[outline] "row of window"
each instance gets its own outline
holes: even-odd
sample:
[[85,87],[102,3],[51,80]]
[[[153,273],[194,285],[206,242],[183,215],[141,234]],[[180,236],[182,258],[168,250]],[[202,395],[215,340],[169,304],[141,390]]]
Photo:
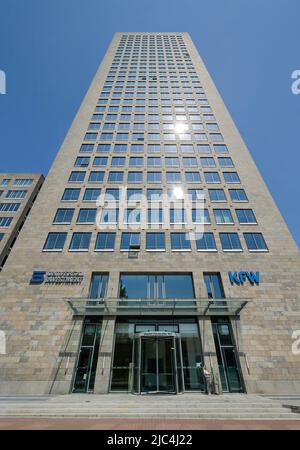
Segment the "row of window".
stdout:
[[[179,168],[200,167],[204,168],[211,167],[216,167],[216,160],[212,157],[200,157],[200,161],[195,157],[166,157],[162,158],[159,156],[155,156],[145,158],[141,156],[137,157],[129,157],[129,167],[140,167],[144,168],[145,164],[147,168],[161,168],[163,164],[167,168]],[[126,157],[120,156],[113,156],[109,162],[107,157],[93,157],[92,166],[95,167],[101,166],[102,167],[110,166],[117,167],[124,167],[127,165],[127,161]],[[87,156],[81,156],[76,158],[74,166],[77,167],[88,167],[91,162],[91,158]],[[218,163],[221,168],[234,167],[233,160],[229,157],[218,157],[217,159]]]
[[[90,120],[93,122],[105,120],[119,122],[117,126],[118,128],[123,126],[121,121],[134,121],[136,127],[141,123],[144,127],[148,127],[148,129],[152,129],[160,126],[161,122],[155,123],[156,121],[160,120],[160,116],[152,114],[150,115],[140,114],[136,114],[120,113],[120,115],[113,113],[106,112],[106,114],[100,113],[94,113]],[[175,121],[188,121],[192,122],[192,127],[194,126],[193,122],[212,122],[215,120],[215,116],[212,114],[196,114],[187,115],[185,108],[180,107],[175,107]],[[175,124],[163,123],[162,121],[162,129],[174,129],[169,127]],[[172,112],[172,108],[168,108],[168,112]],[[163,116],[161,119],[163,120]]]
[[[140,171],[129,171],[127,175],[127,183],[139,184],[144,182],[144,172]],[[109,171],[107,179],[107,183],[117,183],[122,184],[124,181],[124,171]],[[90,171],[88,178],[88,182],[95,183],[104,183],[105,171]],[[68,180],[69,183],[82,183],[85,181],[86,173],[85,171],[72,171]],[[181,172],[172,171],[172,172],[165,172],[165,181],[168,183],[182,183],[182,176]],[[160,171],[148,172],[147,173],[147,183],[163,183],[163,173]],[[222,172],[224,182],[232,184],[237,183],[241,183],[237,172]],[[221,178],[219,172],[204,172],[204,178],[206,183],[221,183]],[[201,177],[199,172],[194,171],[192,172],[185,172],[185,181],[188,183],[201,183]]]
[[[29,186],[33,183],[33,179],[15,179],[13,182],[13,186]],[[11,184],[12,179],[2,179],[0,186],[5,187]]]
[[[186,105],[188,112],[199,112],[199,106],[209,106],[207,99],[201,99],[195,100],[194,98],[188,99],[183,100],[178,98],[174,94],[173,98],[169,98],[161,99],[159,103],[158,99],[154,100],[149,98],[147,107],[149,112],[159,112],[159,107],[163,108],[165,106],[177,105],[178,106],[184,106]],[[146,105],[146,101],[142,99],[132,99],[122,98],[113,98],[109,99],[100,97],[97,104],[100,105],[114,105],[135,107],[135,111],[145,111]],[[192,106],[196,104],[198,106]]]
[[183,141],[203,141],[220,142],[224,140],[221,133],[211,133],[208,135],[205,133],[163,133],[162,135],[159,133],[149,133],[146,135],[143,133],[136,133],[132,132],[131,134],[127,133],[99,133],[101,134],[89,132],[85,134],[84,141],[94,141],[98,140],[105,141],[115,140],[120,141],[125,141],[129,140],[138,141],[162,141],[160,140],[169,141],[174,141],[178,140]]
[[[69,251],[89,251],[92,236],[92,232],[74,232],[69,247]],[[171,250],[176,251],[190,251],[192,247],[189,233],[181,232],[170,232]],[[43,250],[46,251],[62,251],[64,247],[67,237],[67,232],[52,232],[48,234]],[[95,251],[113,251],[115,248],[116,236],[116,232],[101,232],[97,234],[95,246]],[[241,251],[243,250],[238,233],[233,232],[229,233],[219,233],[219,237],[221,245],[223,251]],[[133,250],[139,250],[141,247],[141,233],[137,232],[123,232],[121,236],[120,250],[126,251]],[[153,250],[162,251],[166,250],[166,238],[164,232],[146,232],[146,250]],[[249,251],[268,251],[264,238],[261,233],[243,233],[244,239],[247,247]],[[216,241],[213,233],[207,232],[205,233],[196,233],[196,248],[200,251],[217,251]]]
[[20,206],[20,203],[0,203],[0,212],[17,212]]
[[[244,189],[228,189],[228,191],[231,201],[236,202],[247,202],[248,199]],[[81,189],[77,188],[66,188],[62,197],[62,201],[78,201],[80,195]],[[211,201],[225,202],[227,199],[224,189],[208,189],[209,197]],[[86,188],[84,192],[83,201],[96,201],[101,194],[101,188]],[[163,201],[163,189],[147,189],[146,196],[148,201]],[[126,189],[126,201],[140,201],[143,194],[143,189]],[[117,188],[107,188],[105,192],[105,201],[120,201],[120,190]],[[203,189],[188,189],[187,193],[190,201],[195,201],[204,199]],[[177,200],[173,189],[167,189],[167,195],[170,200]]]
[[[210,106],[205,106],[201,105],[197,107],[192,106],[180,107],[180,111],[178,111],[179,106],[174,105],[163,106],[159,108],[155,106],[148,106],[147,109],[148,117],[148,121],[152,114],[157,115],[159,112],[162,116],[162,120],[170,121],[174,121],[175,119],[172,112],[174,109],[175,116],[177,111],[179,112],[184,112],[184,114],[189,114],[190,116],[194,114],[198,115],[201,113],[212,113],[212,110]],[[95,109],[95,113],[109,111],[107,112],[122,113],[126,113],[145,114],[146,110],[145,106],[136,106],[134,107],[130,105],[118,105],[113,102],[115,104],[109,105],[97,105]]]
[[[166,144],[162,146],[159,144],[149,144],[146,148],[148,154],[157,154],[163,152],[166,154],[176,153],[180,152],[183,154],[194,154],[196,150],[200,154],[211,154],[213,150],[217,154],[226,154],[229,152],[227,146],[224,144],[217,144],[212,146],[208,144],[198,144],[195,146],[192,144],[182,144],[178,145],[174,144]],[[96,152],[103,153],[107,153],[111,151],[115,153],[126,153],[129,149],[129,145],[125,144],[114,144],[113,148],[110,144],[98,144],[96,148]],[[130,144],[130,153],[144,153],[145,149],[144,144]],[[85,143],[81,145],[80,153],[90,153],[94,151],[95,145],[94,143],[90,144]]]
[[[27,190],[10,190],[6,193],[5,198],[16,199],[20,199],[25,198],[26,194],[27,194]],[[0,189],[0,195],[1,197],[4,191],[1,191]]]
[[[115,122],[105,122],[102,124],[99,122],[93,122],[89,124],[89,129],[100,130],[116,130],[114,129],[123,130],[144,130],[148,127],[148,130],[160,130],[158,129],[176,131],[176,124],[168,123],[151,123],[145,124],[143,121],[131,123],[129,122],[119,122],[118,124]],[[202,123],[193,123],[191,126],[192,130],[205,131],[206,128],[209,131],[217,131],[220,129],[216,123],[206,123],[205,127]],[[188,124],[180,125],[185,130],[190,129]],[[186,116],[182,115],[178,117],[186,117],[183,119],[175,119],[178,120],[187,120]],[[127,118],[122,120],[128,120]]]
[[[168,210],[168,220],[170,224],[186,224],[188,221],[188,213],[186,209],[180,208],[172,208]],[[165,217],[166,211],[160,208],[152,208],[145,211],[146,220],[148,224],[164,224],[166,221]],[[94,224],[96,220],[97,208],[81,208],[78,213],[76,224]],[[56,213],[53,224],[71,224],[75,210],[74,208],[59,208]],[[198,223],[211,224],[210,214],[207,209],[192,209],[189,211],[191,222]],[[213,213],[216,224],[234,224],[232,213],[230,209],[213,209]],[[100,223],[119,223],[119,208],[104,208],[101,210]],[[124,208],[124,223],[137,224],[141,224],[142,218],[142,213],[140,208]],[[236,209],[235,213],[240,224],[258,224],[252,209]]]

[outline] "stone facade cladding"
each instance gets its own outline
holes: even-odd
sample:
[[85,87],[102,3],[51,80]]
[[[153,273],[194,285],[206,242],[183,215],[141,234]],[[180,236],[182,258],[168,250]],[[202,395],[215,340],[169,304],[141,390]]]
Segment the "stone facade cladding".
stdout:
[[[241,362],[247,392],[258,393],[300,393],[300,355],[292,354],[293,332],[300,329],[299,295],[300,289],[299,270],[300,266],[299,251],[288,229],[225,106],[188,33],[173,33],[182,36],[201,81],[242,183],[268,246],[268,253],[250,252],[243,246],[243,252],[222,252],[220,242],[216,233],[218,251],[213,253],[198,253],[192,242],[192,252],[171,252],[168,234],[166,235],[166,252],[148,253],[143,242],[137,259],[129,259],[127,253],[120,252],[120,233],[117,234],[116,248],[114,252],[100,253],[94,252],[96,231],[96,225],[85,225],[84,231],[92,231],[93,235],[89,252],[69,252],[70,232],[63,251],[59,253],[46,253],[42,251],[46,237],[50,231],[66,230],[51,224],[57,208],[62,207],[61,198],[88,126],[121,36],[128,33],[116,33],[51,168],[44,184],[0,277],[0,329],[6,333],[6,355],[0,355],[0,394],[30,394],[65,393],[70,392],[80,337],[82,321],[73,319],[71,310],[66,303],[67,298],[87,298],[92,272],[109,272],[108,297],[118,297],[119,275],[123,272],[189,272],[193,274],[196,297],[205,298],[204,272],[221,272],[226,297],[250,300],[239,318],[232,321]],[[33,270],[62,271],[84,272],[83,284],[74,286],[29,285]],[[261,280],[259,287],[246,283],[242,286],[232,286],[228,279],[228,271],[259,271]],[[227,225],[211,225],[209,229],[213,231],[228,231]],[[252,231],[251,225],[239,225],[231,231]],[[84,230],[74,224],[67,231]],[[81,200],[75,206],[82,206]]]

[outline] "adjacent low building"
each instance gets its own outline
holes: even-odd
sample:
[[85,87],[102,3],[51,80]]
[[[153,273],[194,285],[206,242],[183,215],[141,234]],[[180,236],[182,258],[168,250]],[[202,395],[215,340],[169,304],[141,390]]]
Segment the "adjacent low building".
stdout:
[[203,365],[211,374],[214,392],[240,392],[274,394],[291,394],[300,392],[300,359],[295,338],[300,327],[299,295],[300,286],[298,249],[188,33],[163,33],[116,33],[50,170],[46,180],[0,277],[1,302],[0,328],[6,336],[6,353],[0,356],[0,394],[35,394],[91,392],[165,393],[204,392]]
[[0,173],[0,269],[1,271],[15,242],[35,201],[39,191],[43,183],[44,179],[43,175],[37,174]]

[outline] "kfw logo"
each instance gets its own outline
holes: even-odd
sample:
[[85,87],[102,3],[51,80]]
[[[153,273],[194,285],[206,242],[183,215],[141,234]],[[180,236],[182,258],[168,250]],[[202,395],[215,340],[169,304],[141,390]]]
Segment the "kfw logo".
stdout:
[[228,272],[229,278],[231,284],[242,285],[248,280],[252,285],[256,284],[258,285],[260,281],[260,273],[258,272],[255,273],[253,272],[239,271],[241,272]]
[[34,271],[32,275],[32,277],[30,281],[30,284],[42,284],[45,280],[45,276],[47,273],[47,271]]

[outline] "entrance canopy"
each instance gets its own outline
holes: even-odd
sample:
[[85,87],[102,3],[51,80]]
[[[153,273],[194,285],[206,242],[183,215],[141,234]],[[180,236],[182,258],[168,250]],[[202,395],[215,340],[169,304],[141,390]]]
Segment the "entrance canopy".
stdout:
[[166,315],[193,316],[197,315],[204,316],[237,316],[249,301],[246,299],[228,299],[169,299],[130,299],[108,298],[99,299],[81,298],[70,298],[66,300],[72,310],[74,315],[79,316],[87,315],[92,316],[105,315],[120,316],[159,315],[163,316]]

